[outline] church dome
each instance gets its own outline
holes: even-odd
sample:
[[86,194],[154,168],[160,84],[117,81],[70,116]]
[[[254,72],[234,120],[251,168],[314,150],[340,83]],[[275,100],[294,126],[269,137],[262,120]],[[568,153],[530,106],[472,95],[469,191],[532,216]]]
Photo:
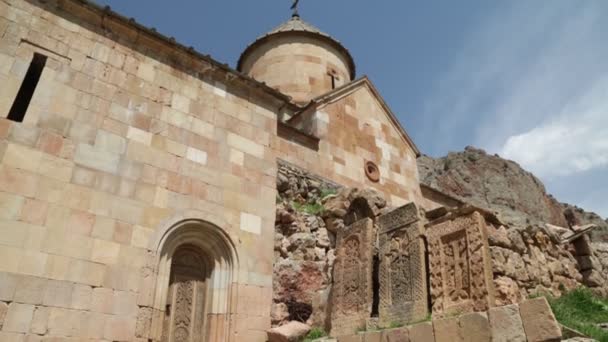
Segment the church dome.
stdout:
[[245,49],[238,62],[237,69],[257,80],[263,82],[287,95],[291,96],[296,103],[305,104],[312,99],[353,80],[355,76],[355,64],[350,52],[338,41],[302,19],[295,13],[291,19],[264,35],[260,37]]

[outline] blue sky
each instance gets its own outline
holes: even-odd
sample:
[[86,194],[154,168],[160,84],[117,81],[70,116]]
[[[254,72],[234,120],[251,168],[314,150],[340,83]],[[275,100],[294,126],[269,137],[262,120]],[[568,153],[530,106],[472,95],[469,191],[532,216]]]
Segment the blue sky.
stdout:
[[[302,0],[300,12],[303,18],[340,40],[352,53],[358,68],[358,76],[369,75],[424,154],[439,156],[472,145],[516,161],[542,179],[548,190],[559,199],[608,216],[608,19],[608,1],[600,0],[425,1]],[[231,0],[127,1],[123,0],[97,0],[138,21],[233,66],[244,48],[257,37],[290,17],[290,0],[237,1]]]

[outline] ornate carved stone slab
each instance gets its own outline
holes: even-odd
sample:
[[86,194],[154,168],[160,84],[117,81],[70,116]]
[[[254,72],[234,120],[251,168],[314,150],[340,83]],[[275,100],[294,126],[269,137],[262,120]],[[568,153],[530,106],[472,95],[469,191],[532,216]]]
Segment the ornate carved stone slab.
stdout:
[[372,286],[373,254],[373,220],[366,218],[356,222],[344,229],[338,231],[336,243],[336,260],[334,266],[333,276],[334,280],[331,297],[332,308],[331,321],[331,332],[333,336],[341,336],[353,334],[366,327],[366,320],[370,317],[371,311],[373,291]]
[[453,314],[487,310],[494,304],[494,290],[493,286],[491,262],[487,237],[485,220],[479,212],[474,212],[444,220],[439,220],[431,223],[426,231],[429,253],[432,312],[439,317]]
[[380,264],[379,271],[380,294],[379,313],[381,326],[388,326],[394,323],[404,324],[409,322],[423,320],[428,314],[428,298],[425,259],[425,247],[422,235],[422,226],[419,221],[417,207],[411,203],[379,217],[380,230],[379,241]]

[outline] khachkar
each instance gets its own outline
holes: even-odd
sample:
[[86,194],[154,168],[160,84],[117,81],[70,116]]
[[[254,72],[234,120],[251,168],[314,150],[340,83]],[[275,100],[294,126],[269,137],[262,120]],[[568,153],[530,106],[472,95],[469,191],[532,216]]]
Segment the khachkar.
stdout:
[[374,227],[373,221],[369,218],[364,218],[343,229],[338,231],[336,243],[336,259],[333,274],[334,283],[332,289],[331,301],[332,305],[331,322],[331,330],[332,336],[341,336],[353,334],[366,327],[366,322],[371,313],[373,290],[372,286]]
[[487,311],[494,303],[494,292],[491,261],[486,231],[486,221],[479,211],[471,207],[457,212],[452,212],[428,224],[425,234],[428,242],[430,273],[430,279],[432,310],[434,317],[477,311]]
[[428,314],[428,305],[427,282],[425,260],[425,247],[422,235],[422,224],[419,219],[418,210],[414,203],[410,203],[378,218],[379,228],[379,254],[380,258],[379,281],[380,286],[379,321],[379,326],[388,326],[395,323],[404,324],[410,322],[423,320]]

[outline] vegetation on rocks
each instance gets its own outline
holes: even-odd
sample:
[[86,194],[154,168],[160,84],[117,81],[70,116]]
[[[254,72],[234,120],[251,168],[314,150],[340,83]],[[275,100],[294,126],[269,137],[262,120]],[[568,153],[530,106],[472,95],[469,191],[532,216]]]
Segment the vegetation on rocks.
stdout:
[[601,342],[608,342],[608,331],[601,329],[598,325],[602,323],[608,323],[608,299],[598,297],[589,289],[581,287],[565,294],[559,298],[549,297],[548,299],[554,313],[558,321],[565,326],[576,330],[584,334]]
[[322,329],[314,326],[305,338],[303,342],[310,342],[320,338],[328,336],[327,335],[327,333]]

